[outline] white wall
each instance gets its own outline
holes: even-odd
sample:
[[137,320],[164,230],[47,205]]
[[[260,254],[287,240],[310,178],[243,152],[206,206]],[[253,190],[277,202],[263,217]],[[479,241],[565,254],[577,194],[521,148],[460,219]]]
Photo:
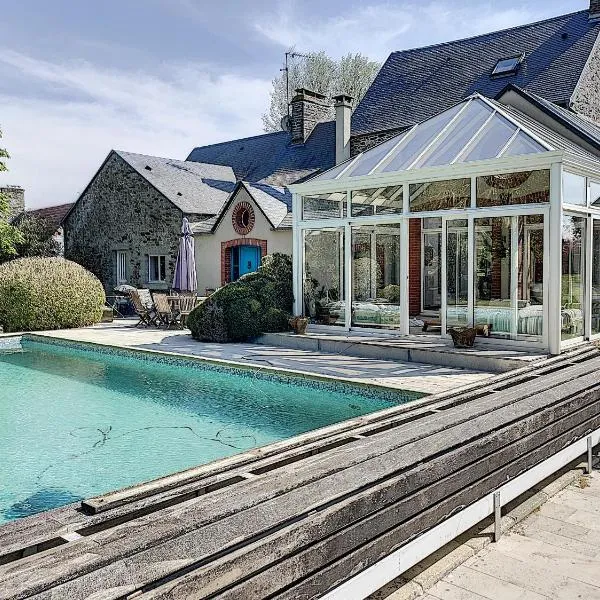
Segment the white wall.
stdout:
[[[221,243],[236,239],[253,238],[267,241],[267,254],[278,252],[292,255],[292,230],[274,230],[254,201],[243,187],[241,188],[223,217],[216,231],[212,234],[196,234],[195,239],[195,251],[198,287],[198,293],[204,296],[205,288],[215,289],[221,286]],[[246,236],[241,236],[234,230],[232,222],[232,213],[236,205],[242,201],[250,203],[255,211],[255,224],[251,232]]]

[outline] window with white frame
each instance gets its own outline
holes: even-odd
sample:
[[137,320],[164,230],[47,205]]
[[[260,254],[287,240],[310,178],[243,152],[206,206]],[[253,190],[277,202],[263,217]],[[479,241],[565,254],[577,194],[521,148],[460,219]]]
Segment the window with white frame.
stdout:
[[162,255],[148,255],[148,282],[162,282],[166,281],[166,256]]
[[126,256],[126,251],[120,250],[116,252],[116,280],[117,284],[121,284],[127,281]]

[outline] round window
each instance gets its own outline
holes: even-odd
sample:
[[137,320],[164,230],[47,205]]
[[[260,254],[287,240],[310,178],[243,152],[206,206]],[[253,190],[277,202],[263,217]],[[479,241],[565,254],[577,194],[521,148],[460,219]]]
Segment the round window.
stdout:
[[253,229],[255,221],[255,214],[252,206],[247,202],[239,202],[234,208],[232,215],[232,223],[235,231],[241,235],[246,235]]

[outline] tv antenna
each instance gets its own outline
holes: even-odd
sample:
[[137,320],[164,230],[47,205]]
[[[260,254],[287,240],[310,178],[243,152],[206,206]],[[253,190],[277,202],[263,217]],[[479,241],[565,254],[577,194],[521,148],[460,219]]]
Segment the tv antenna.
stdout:
[[288,62],[290,58],[295,58],[299,57],[304,58],[310,58],[310,55],[305,54],[293,51],[289,51],[285,52],[285,67],[279,70],[285,72],[286,80],[286,90],[287,110],[288,118],[290,115],[290,100],[289,77],[289,66]]

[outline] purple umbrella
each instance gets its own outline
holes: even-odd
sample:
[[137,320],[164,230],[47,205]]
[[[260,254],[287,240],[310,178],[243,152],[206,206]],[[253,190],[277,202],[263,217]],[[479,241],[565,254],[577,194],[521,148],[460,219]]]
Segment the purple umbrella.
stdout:
[[182,232],[178,254],[175,269],[173,284],[173,288],[182,292],[195,292],[197,289],[197,282],[195,260],[194,241],[190,225],[188,219],[183,217]]

